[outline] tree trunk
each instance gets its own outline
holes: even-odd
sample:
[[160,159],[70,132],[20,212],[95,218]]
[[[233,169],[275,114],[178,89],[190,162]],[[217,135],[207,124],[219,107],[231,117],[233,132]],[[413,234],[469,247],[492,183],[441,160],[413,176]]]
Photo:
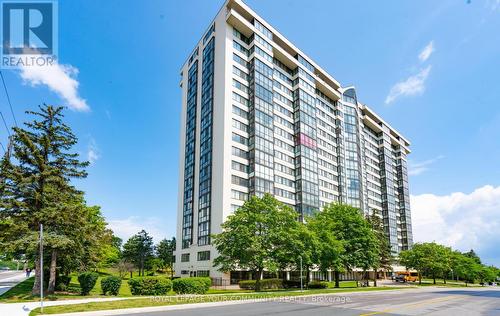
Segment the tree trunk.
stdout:
[[306,281],[305,283],[306,287],[308,286],[311,280],[310,279],[310,269],[308,266],[306,269]]
[[133,271],[130,271],[130,278],[133,278]]
[[340,280],[338,279],[340,279],[340,275],[339,271],[335,270],[334,272],[335,284],[335,288],[339,288],[340,287],[339,284]]
[[423,284],[421,283],[422,279],[422,277],[420,271],[418,273],[419,281],[419,285]]
[[55,289],[56,277],[57,257],[57,250],[53,249],[51,255],[50,272],[49,277],[49,281],[47,291],[48,294],[54,294]]
[[436,278],[434,274],[433,275],[433,283],[435,286],[436,282]]
[[374,269],[374,281],[373,279],[374,283],[374,287],[377,287],[377,278],[378,276],[377,269]]
[[263,269],[261,269],[257,271],[255,287],[255,291],[260,291],[261,289],[261,280],[263,276]]
[[36,257],[35,260],[35,281],[32,290],[32,295],[35,296],[39,296],[40,294],[40,281],[41,281],[40,277],[41,277],[40,273],[41,269],[40,266],[40,262],[39,257]]
[[443,278],[444,285],[445,284],[447,284],[446,277],[445,275]]

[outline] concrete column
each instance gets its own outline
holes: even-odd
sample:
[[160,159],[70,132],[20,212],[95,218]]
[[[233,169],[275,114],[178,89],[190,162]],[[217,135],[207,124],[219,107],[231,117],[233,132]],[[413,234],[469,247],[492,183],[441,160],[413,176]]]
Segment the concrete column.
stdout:
[[286,280],[290,280],[290,272],[288,271],[286,271]]

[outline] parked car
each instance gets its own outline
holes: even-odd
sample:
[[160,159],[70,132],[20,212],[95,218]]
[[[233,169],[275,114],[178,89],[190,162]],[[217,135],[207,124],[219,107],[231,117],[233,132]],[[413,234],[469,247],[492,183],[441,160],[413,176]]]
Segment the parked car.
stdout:
[[12,270],[8,267],[0,267],[0,271],[7,271]]

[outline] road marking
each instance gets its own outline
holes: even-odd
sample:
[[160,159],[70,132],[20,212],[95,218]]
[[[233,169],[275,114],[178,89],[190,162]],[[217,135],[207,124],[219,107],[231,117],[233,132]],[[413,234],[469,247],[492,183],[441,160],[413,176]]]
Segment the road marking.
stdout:
[[377,311],[369,313],[360,314],[360,316],[368,316],[389,313],[403,309],[408,308],[414,308],[423,305],[430,305],[436,303],[438,303],[455,299],[461,298],[464,296],[462,295],[451,295],[453,296],[448,296],[441,298],[430,299],[414,303],[400,305],[399,307],[385,309],[381,311]]

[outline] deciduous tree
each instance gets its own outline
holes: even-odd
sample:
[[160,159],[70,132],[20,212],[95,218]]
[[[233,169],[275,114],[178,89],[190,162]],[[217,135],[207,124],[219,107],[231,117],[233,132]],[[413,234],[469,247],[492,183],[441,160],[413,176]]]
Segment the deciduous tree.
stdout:
[[276,271],[284,254],[292,252],[294,244],[292,231],[297,224],[298,213],[277,200],[268,193],[261,198],[253,196],[231,215],[227,219],[222,225],[222,233],[213,236],[214,243],[219,255],[214,261],[214,266],[225,272],[238,269],[247,269],[253,272],[256,279],[256,289],[260,290],[260,280],[263,276],[263,270]]

